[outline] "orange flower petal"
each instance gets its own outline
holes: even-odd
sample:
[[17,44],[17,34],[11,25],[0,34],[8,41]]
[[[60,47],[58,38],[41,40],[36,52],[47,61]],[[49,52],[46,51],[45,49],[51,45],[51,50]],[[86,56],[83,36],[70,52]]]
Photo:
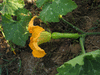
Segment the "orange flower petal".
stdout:
[[44,57],[46,55],[45,51],[38,46],[37,40],[39,37],[41,32],[44,31],[46,31],[41,27],[37,26],[33,26],[33,20],[38,16],[34,16],[29,23],[28,29],[30,34],[31,32],[32,34],[31,38],[30,36],[30,41],[29,46],[33,51],[32,52],[33,56],[39,58]]
[[32,41],[34,42],[30,42],[29,45],[32,50],[33,50],[32,53],[34,57],[40,58],[45,56],[46,55],[45,51],[38,46],[37,41]]
[[44,31],[46,31],[41,27],[37,26],[33,26],[35,27],[31,27],[33,28],[32,31],[33,32],[31,37],[30,40],[31,41],[37,41],[37,40],[39,37],[41,32]]
[[46,55],[45,51],[38,46],[37,42],[32,42],[34,43],[31,43],[28,45],[32,47],[29,47],[33,50],[32,53],[34,57],[40,58],[45,56]]
[[30,34],[31,32],[32,34],[31,38],[30,36],[30,41],[29,46],[32,50],[32,53],[34,57],[40,58],[45,56],[46,55],[45,51],[38,46],[40,44],[47,42],[51,39],[51,33],[50,33],[46,31],[41,27],[39,26],[35,26],[33,25],[33,21],[36,17],[37,19],[37,16],[34,16],[29,23],[28,29]]
[[34,57],[41,58],[45,56],[46,54],[44,50],[42,51],[33,50],[32,53]]
[[30,21],[28,27],[29,33],[32,33],[32,28],[33,30],[32,26],[33,28],[33,22],[34,24],[33,20],[38,17],[36,16],[34,16]]
[[46,31],[41,27],[37,26],[33,26],[35,27],[32,27],[32,37],[34,37],[34,38],[38,36],[39,36],[42,31]]

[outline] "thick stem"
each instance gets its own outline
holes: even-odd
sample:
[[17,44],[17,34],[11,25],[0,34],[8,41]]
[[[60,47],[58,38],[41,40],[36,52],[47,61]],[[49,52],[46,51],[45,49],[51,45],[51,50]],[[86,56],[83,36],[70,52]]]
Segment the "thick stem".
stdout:
[[85,36],[81,37],[80,38],[80,44],[82,49],[82,53],[85,54],[84,44],[85,38]]
[[86,33],[85,32],[78,28],[73,25],[65,20],[66,19],[61,18],[63,22],[67,23],[68,24],[73,28],[74,28],[78,31],[82,33]]
[[67,38],[72,38],[76,39],[80,37],[80,36],[82,36],[77,33],[61,33],[55,32],[51,34],[51,37],[54,39]]

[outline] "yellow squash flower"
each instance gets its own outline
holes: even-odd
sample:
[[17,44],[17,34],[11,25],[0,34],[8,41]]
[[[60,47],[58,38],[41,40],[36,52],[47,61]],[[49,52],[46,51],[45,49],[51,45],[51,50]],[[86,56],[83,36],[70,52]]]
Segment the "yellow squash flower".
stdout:
[[31,32],[32,34],[31,38],[30,36],[30,41],[29,46],[33,51],[32,52],[33,56],[39,58],[44,57],[46,55],[45,51],[38,46],[39,44],[49,41],[51,38],[51,33],[48,32],[43,29],[42,27],[38,26],[33,26],[33,21],[36,17],[37,19],[37,16],[34,16],[29,23],[28,29],[30,34]]

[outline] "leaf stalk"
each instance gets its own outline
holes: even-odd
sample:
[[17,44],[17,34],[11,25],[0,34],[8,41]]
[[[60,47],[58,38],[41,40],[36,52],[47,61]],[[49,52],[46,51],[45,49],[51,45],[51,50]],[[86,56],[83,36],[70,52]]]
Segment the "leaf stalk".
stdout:
[[86,53],[85,50],[84,46],[85,36],[84,36],[80,37],[79,41],[80,39],[80,43],[82,50],[82,54],[85,54]]
[[85,32],[73,25],[65,20],[66,19],[61,18],[61,19],[63,22],[68,24],[69,25],[73,28],[74,28],[78,31],[82,33],[86,33]]

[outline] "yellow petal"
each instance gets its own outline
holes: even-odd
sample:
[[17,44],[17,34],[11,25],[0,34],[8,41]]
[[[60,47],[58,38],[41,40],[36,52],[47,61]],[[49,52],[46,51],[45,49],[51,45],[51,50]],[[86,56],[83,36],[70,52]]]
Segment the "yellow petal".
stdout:
[[44,50],[39,47],[37,43],[38,43],[37,40],[39,37],[41,32],[44,31],[45,31],[42,27],[36,26],[30,27],[32,28],[31,32],[32,30],[32,36],[30,37],[30,41],[29,46],[32,50],[32,53],[34,57],[41,58],[45,56],[46,54]]
[[[37,45],[43,43],[43,40],[44,42],[48,42],[44,39],[43,38],[47,36],[44,36],[44,34],[41,36],[41,38],[39,38],[41,34],[40,33],[42,33],[43,31],[46,31],[41,27],[40,26],[35,26],[33,25],[33,21],[37,16],[35,16],[31,19],[31,21],[29,22],[28,30],[29,30],[29,33],[32,33],[32,36],[30,37],[30,43],[29,43],[29,46],[32,49],[32,53],[34,57],[41,58],[41,57],[44,57],[46,55],[45,51],[42,49]],[[47,34],[47,33],[46,33]],[[51,36],[51,35],[50,36]],[[44,36],[44,37],[43,37]],[[51,37],[50,37],[51,38]],[[42,39],[41,38],[42,38]],[[39,43],[38,43],[39,42]]]
[[37,41],[32,41],[34,42],[30,42],[29,45],[32,50],[33,50],[32,53],[34,57],[40,58],[45,56],[46,55],[45,51],[38,46]]
[[40,37],[40,33],[43,31],[45,31],[43,28],[38,26],[34,26],[32,30],[32,35],[30,39],[30,41],[38,41],[36,40]]
[[42,27],[38,26],[34,26],[32,29],[32,37],[36,38],[36,37],[41,35],[39,34],[43,31],[45,31]]
[[32,26],[33,28],[33,22],[34,24],[33,20],[38,17],[36,16],[34,16],[30,21],[28,27],[29,33],[32,33],[32,28],[33,30]]
[[44,57],[46,54],[44,50],[39,47],[37,43],[34,43],[34,48],[32,52],[33,56],[39,58]]

